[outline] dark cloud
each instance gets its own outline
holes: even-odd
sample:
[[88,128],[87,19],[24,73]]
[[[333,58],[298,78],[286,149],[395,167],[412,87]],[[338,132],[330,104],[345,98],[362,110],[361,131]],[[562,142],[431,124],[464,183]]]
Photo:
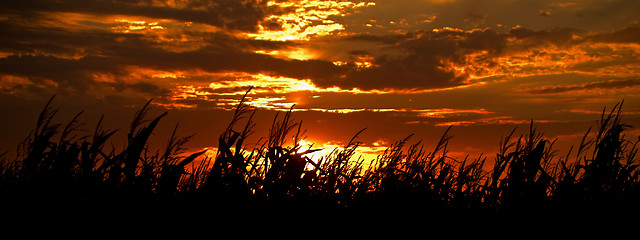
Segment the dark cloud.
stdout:
[[492,55],[499,54],[505,49],[507,42],[506,36],[490,30],[484,30],[482,31],[473,31],[466,36],[460,43],[461,48],[473,51],[488,51]]
[[574,36],[580,36],[585,34],[584,30],[568,28],[556,28],[549,30],[534,30],[522,28],[511,29],[507,36],[515,38],[518,42],[518,48],[525,49],[535,47],[551,45],[560,46],[568,46],[574,44],[580,43],[583,41],[578,38],[577,40]]
[[[548,30],[535,30],[524,28],[515,28],[507,32],[498,32],[490,29],[467,31],[455,29],[440,29],[436,31],[416,31],[404,34],[372,35],[362,34],[348,37],[347,40],[358,41],[375,42],[382,48],[396,48],[404,53],[398,56],[378,55],[372,51],[352,51],[352,54],[367,54],[375,57],[374,63],[375,67],[350,71],[338,79],[332,79],[328,82],[314,81],[321,86],[337,86],[345,88],[376,89],[394,89],[417,90],[450,87],[464,85],[468,79],[467,75],[454,72],[447,64],[466,67],[469,73],[484,70],[475,66],[497,67],[497,57],[509,57],[512,53],[534,51],[535,55],[546,55],[545,47],[552,46],[568,51],[575,46],[579,46],[591,56],[606,56],[602,49],[589,49],[589,43],[636,43],[640,37],[640,28],[630,27],[621,30],[603,33],[570,28],[556,28]],[[565,66],[567,70],[590,72],[606,67],[621,66],[638,63],[636,53],[630,49],[625,48],[612,53],[601,60],[579,61],[571,65]],[[468,55],[480,52],[483,56],[468,60]],[[553,91],[560,91],[566,88],[541,89],[540,92]],[[605,87],[604,83],[584,87]],[[571,59],[578,60],[576,56]]]
[[[57,92],[63,94],[90,94],[90,90],[97,88],[101,88],[100,92],[106,89],[111,89],[116,92],[132,91],[147,94],[151,96],[164,96],[168,94],[169,90],[153,83],[151,79],[139,79],[127,80],[126,77],[130,74],[123,66],[118,64],[115,59],[93,56],[88,56],[77,59],[67,59],[50,56],[31,56],[29,55],[19,56],[12,55],[5,58],[0,58],[0,71],[4,74],[28,78],[31,82],[25,89],[29,92],[43,94],[44,88],[48,88],[48,92]],[[105,74],[113,77],[114,82],[106,82],[96,81],[95,74]]]
[[437,32],[414,32],[406,34],[387,35],[383,36],[366,35],[350,36],[350,40],[379,42],[382,46],[399,48],[404,53],[400,57],[383,55],[375,56],[374,67],[350,71],[338,79],[332,79],[328,82],[322,81],[313,81],[318,85],[325,87],[336,86],[344,88],[356,88],[368,90],[375,89],[391,89],[418,90],[453,87],[463,85],[468,76],[458,74],[451,69],[449,64],[463,65],[467,63],[464,55],[481,51],[486,51],[491,55],[498,55],[503,51],[507,44],[506,36],[490,30],[482,30],[467,32],[446,30]]
[[35,82],[39,82],[45,80],[52,80],[61,85],[60,88],[70,87],[82,91],[87,89],[93,82],[91,74],[98,72],[112,72],[116,73],[120,71],[112,60],[106,58],[91,56],[78,59],[64,59],[51,56],[32,56],[28,55],[20,56],[12,55],[5,58],[0,58],[0,72],[11,75],[26,77]]
[[640,85],[640,79],[625,79],[621,80],[614,80],[594,82],[576,85],[550,86],[543,87],[531,89],[526,89],[521,92],[532,94],[553,94],[562,93],[581,90],[604,89],[613,89],[629,87],[634,87]]
[[[11,21],[0,22],[0,29],[3,33],[0,37],[0,52],[8,53],[8,57],[0,58],[0,73],[28,78],[36,85],[48,80],[55,82],[61,90],[75,91],[80,93],[97,84],[119,91],[131,90],[154,94],[167,93],[166,89],[156,84],[153,79],[130,79],[131,74],[129,66],[135,66],[163,71],[200,69],[211,72],[238,71],[252,73],[264,73],[303,79],[308,78],[324,79],[340,73],[339,68],[330,62],[315,60],[306,61],[281,59],[268,55],[254,53],[253,50],[275,50],[295,47],[296,43],[239,38],[229,33],[204,31],[188,28],[176,28],[164,33],[117,33],[104,26],[79,29],[59,23],[41,26],[40,22],[52,21],[50,17],[43,14],[35,14],[29,18],[19,15]],[[95,74],[105,74],[113,78],[114,83],[95,82]],[[179,39],[190,39],[185,43]],[[79,27],[87,25],[81,22]]]
[[387,45],[394,45],[407,40],[411,38],[416,37],[416,32],[411,32],[404,34],[389,34],[381,35],[363,34],[359,34],[348,36],[343,39],[353,41],[357,41],[374,42]]
[[[229,49],[248,51],[259,49],[264,50],[274,50],[292,47],[296,43],[239,38],[229,33],[221,31],[204,31],[183,26],[171,26],[170,30],[157,33],[153,32],[125,33],[113,32],[109,25],[96,27],[79,19],[80,25],[76,26],[68,26],[64,23],[58,23],[53,26],[41,26],[37,23],[44,21],[51,21],[49,16],[39,14],[37,18],[27,19],[16,16],[10,21],[0,22],[0,29],[3,33],[0,37],[0,51],[22,54],[67,55],[118,55],[123,50],[129,51],[141,47],[147,48],[151,47],[181,51],[181,49],[197,49],[201,47],[215,48],[225,51]],[[87,29],[74,29],[74,27],[90,27]]]
[[180,70],[201,69],[210,72],[221,72],[234,71],[252,73],[263,73],[295,78],[304,79],[308,78],[315,79],[321,79],[333,77],[341,72],[341,69],[330,62],[319,60],[306,60],[284,59],[278,58],[268,55],[247,52],[230,49],[225,50],[214,48],[205,48],[194,51],[176,53],[164,51],[156,48],[145,48],[143,47],[131,48],[125,45],[117,57],[120,64],[134,65],[168,71],[175,70]]
[[[333,78],[341,72],[341,68],[329,62],[318,60],[292,60],[276,58],[268,55],[233,51],[234,50],[223,51],[213,48],[207,48],[194,51],[175,53],[152,47],[144,47],[140,45],[119,45],[105,50],[111,54],[104,56],[86,56],[79,59],[68,59],[51,56],[35,56],[25,55],[21,56],[13,55],[0,59],[0,72],[5,74],[25,77],[38,80],[49,79],[68,87],[82,91],[94,84],[93,75],[99,73],[112,75],[115,79],[123,81],[130,73],[125,67],[130,66],[136,66],[164,71],[187,70],[199,69],[209,72],[223,72],[234,71],[250,73],[262,73],[301,79],[328,79]],[[137,85],[123,84],[118,87],[134,87]],[[150,89],[146,87],[142,89]]]
[[[584,43],[584,31],[568,28],[560,28],[549,30],[535,30],[524,28],[515,28],[505,33],[489,29],[468,31],[453,29],[438,29],[434,31],[412,31],[402,34],[373,35],[369,34],[348,35],[339,40],[375,43],[382,49],[392,49],[400,54],[390,55],[370,49],[365,50],[355,49],[345,50],[354,57],[370,57],[372,66],[366,69],[352,64],[337,66],[327,60],[302,60],[278,58],[270,55],[255,53],[255,50],[270,50],[293,49],[299,43],[249,39],[242,38],[225,31],[204,31],[197,29],[176,27],[164,33],[115,33],[107,26],[95,27],[87,22],[77,21],[85,30],[71,30],[61,26],[29,26],[30,20],[44,21],[50,17],[46,14],[58,12],[76,12],[96,15],[123,14],[203,23],[229,29],[252,31],[267,13],[293,11],[289,9],[268,8],[264,1],[188,1],[177,7],[145,2],[105,1],[88,2],[73,0],[59,1],[34,1],[20,2],[14,1],[0,3],[4,13],[18,17],[12,21],[0,22],[0,29],[4,33],[0,38],[0,50],[13,55],[0,59],[0,73],[25,77],[36,83],[45,79],[52,80],[62,86],[82,91],[96,84],[94,74],[103,73],[113,77],[117,82],[110,86],[118,91],[131,90],[153,94],[167,94],[166,86],[161,86],[152,79],[138,79],[131,81],[128,65],[164,71],[187,71],[200,69],[210,73],[225,72],[259,73],[301,79],[309,79],[319,87],[340,87],[346,89],[357,88],[367,90],[384,89],[420,90],[452,87],[467,84],[469,71],[462,73],[453,68],[461,66],[495,66],[497,57],[504,56],[511,51],[525,51],[550,44],[561,47]],[[589,37],[589,41],[606,42],[637,42],[639,31],[637,27]],[[487,19],[489,15],[468,15],[477,20]],[[482,56],[470,61],[468,55],[481,52]],[[277,28],[277,23],[270,23],[270,28]],[[171,39],[190,39],[184,42]],[[202,77],[200,81],[212,81]]]
[[46,27],[34,25],[37,23],[29,23],[29,19],[12,19],[12,21],[6,21],[0,22],[0,30],[3,34],[0,37],[0,51],[22,54],[73,55],[81,51],[85,54],[101,54],[106,44],[112,44],[116,42],[118,38],[126,37],[129,38],[137,38],[142,37],[137,35],[127,35],[99,30],[85,31],[74,31],[71,29],[67,29],[62,25],[54,27]]
[[152,83],[148,82],[141,81],[136,83],[128,84],[124,83],[124,88],[131,89],[138,92],[147,93],[151,95],[152,96],[165,96],[171,92],[167,89],[164,89]]
[[[598,70],[610,68],[615,67],[629,67],[634,68],[633,64],[640,64],[640,61],[634,53],[624,52],[622,53],[611,50],[610,52],[618,55],[617,58],[609,60],[591,61],[587,61],[579,63],[569,67],[568,70],[575,70],[585,72],[593,72]],[[592,53],[593,56],[603,56],[605,53]],[[623,74],[622,69],[617,70],[619,74]]]
[[258,24],[265,16],[264,8],[266,7],[266,1],[248,0],[221,0],[199,1],[189,1],[178,8],[163,5],[153,4],[149,1],[110,1],[106,0],[98,1],[68,0],[55,1],[39,0],[30,0],[26,1],[1,1],[0,6],[4,12],[20,13],[25,14],[32,14],[40,12],[69,12],[90,14],[111,15],[128,15],[162,19],[173,19],[178,21],[203,23],[223,28],[247,31],[256,31]]
[[594,42],[618,43],[640,43],[640,27],[635,26],[633,27],[628,27],[621,30],[615,31],[608,33],[603,33],[592,36],[587,39]]

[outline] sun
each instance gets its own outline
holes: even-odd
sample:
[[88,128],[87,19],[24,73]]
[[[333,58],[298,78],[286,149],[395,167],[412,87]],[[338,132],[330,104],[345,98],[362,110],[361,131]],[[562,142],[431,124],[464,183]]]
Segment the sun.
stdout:
[[312,141],[303,139],[298,141],[298,145],[300,147],[297,153],[303,153],[311,149],[319,149],[319,150],[302,155],[306,157],[315,163],[319,163],[323,157],[327,156],[338,146],[326,143],[322,144],[318,144]]

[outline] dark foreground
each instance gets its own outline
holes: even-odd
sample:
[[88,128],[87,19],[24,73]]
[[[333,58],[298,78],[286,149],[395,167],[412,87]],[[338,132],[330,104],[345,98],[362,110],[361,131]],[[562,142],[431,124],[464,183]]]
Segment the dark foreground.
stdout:
[[[18,160],[4,158],[0,167],[0,201],[5,217],[56,222],[63,216],[72,216],[78,222],[90,219],[115,219],[148,222],[180,219],[186,221],[200,219],[251,224],[273,224],[283,221],[307,226],[315,221],[342,224],[371,223],[401,224],[405,222],[439,222],[485,224],[496,220],[503,224],[515,224],[512,220],[565,224],[580,222],[621,223],[637,222],[637,218],[640,195],[637,149],[638,140],[625,139],[623,132],[629,127],[622,122],[621,103],[603,114],[598,126],[587,131],[583,140],[565,157],[554,156],[553,140],[547,139],[532,124],[528,133],[522,136],[506,135],[491,166],[486,165],[486,156],[475,159],[454,159],[447,155],[446,145],[450,137],[446,131],[437,146],[430,151],[420,144],[408,145],[408,138],[390,145],[385,153],[369,165],[353,157],[359,145],[355,136],[349,144],[314,162],[304,156],[314,149],[303,151],[299,145],[285,146],[285,139],[300,138],[300,123],[293,121],[290,111],[274,119],[270,133],[259,148],[245,150],[243,142],[252,132],[252,109],[241,103],[226,131],[221,134],[216,158],[205,158],[202,151],[184,157],[182,146],[190,137],[171,136],[164,150],[149,151],[147,142],[163,114],[147,120],[149,102],[134,117],[128,133],[128,145],[121,151],[108,150],[107,143],[116,130],[104,130],[99,122],[92,135],[78,137],[75,131],[79,124],[75,119],[66,125],[53,122],[56,111],[49,102],[38,117],[38,123],[30,137],[19,147]],[[198,166],[192,163],[197,159],[202,160]]]

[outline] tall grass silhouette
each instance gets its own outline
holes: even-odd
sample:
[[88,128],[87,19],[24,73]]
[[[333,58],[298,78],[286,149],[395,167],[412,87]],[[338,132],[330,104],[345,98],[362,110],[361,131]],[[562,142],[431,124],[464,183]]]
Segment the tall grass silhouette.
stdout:
[[389,145],[383,154],[374,159],[356,158],[361,130],[342,148],[337,148],[313,162],[307,155],[320,149],[300,147],[299,142],[304,136],[302,122],[295,120],[291,110],[275,114],[268,136],[260,138],[258,146],[248,150],[245,141],[253,134],[255,110],[245,103],[246,93],[233,113],[230,123],[218,139],[218,152],[212,157],[204,155],[204,150],[186,156],[184,146],[192,136],[179,137],[177,125],[161,151],[149,151],[148,142],[151,134],[167,112],[149,118],[150,100],[134,116],[127,134],[126,146],[121,151],[107,150],[106,145],[117,130],[104,130],[101,117],[91,135],[79,136],[77,129],[83,125],[78,120],[80,113],[67,124],[54,123],[57,110],[52,106],[54,97],[49,100],[38,117],[35,129],[20,145],[16,160],[8,159],[6,153],[0,154],[0,191],[3,207],[18,209],[76,207],[97,212],[109,209],[135,209],[145,207],[160,214],[174,205],[177,210],[186,205],[198,206],[194,211],[214,211],[236,214],[307,210],[357,213],[378,212],[400,214],[512,214],[540,213],[637,212],[637,204],[640,197],[637,151],[638,140],[625,139],[624,131],[630,127],[622,122],[622,101],[609,111],[604,110],[595,130],[588,129],[580,143],[565,156],[558,156],[553,147],[555,140],[549,139],[531,123],[527,133],[516,137],[516,129],[504,136],[494,159],[488,160],[489,156],[455,159],[448,154],[448,143],[452,138],[449,126],[434,147],[425,146],[421,141],[411,144],[412,135]]

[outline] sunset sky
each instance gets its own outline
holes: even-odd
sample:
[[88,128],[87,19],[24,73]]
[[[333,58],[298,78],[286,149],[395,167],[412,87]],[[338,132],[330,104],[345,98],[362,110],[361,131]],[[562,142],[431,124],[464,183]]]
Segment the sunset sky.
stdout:
[[[427,148],[432,146],[450,125],[453,137],[448,148],[454,154],[491,154],[497,152],[500,139],[516,128],[523,134],[531,121],[563,150],[578,143],[588,128],[595,125],[604,107],[609,109],[622,100],[626,123],[640,128],[640,1],[634,0],[372,0],[368,1],[258,0],[99,0],[5,0],[0,3],[0,110],[0,152],[13,151],[35,126],[37,115],[50,97],[56,93],[54,105],[61,109],[55,119],[64,124],[79,112],[86,131],[77,134],[90,134],[102,114],[107,128],[120,129],[114,140],[126,139],[126,131],[134,113],[149,99],[153,98],[150,118],[166,110],[170,113],[160,124],[152,143],[163,144],[177,123],[180,136],[196,134],[188,146],[191,150],[216,147],[218,137],[231,119],[231,111],[251,85],[247,103],[256,108],[254,141],[266,136],[275,114],[294,107],[294,118],[301,122],[308,142],[327,147],[345,145],[360,129],[367,128],[358,138],[363,144],[362,150],[374,152],[413,133],[412,141],[422,140]],[[631,128],[626,135],[634,138],[640,135],[638,128]]]

